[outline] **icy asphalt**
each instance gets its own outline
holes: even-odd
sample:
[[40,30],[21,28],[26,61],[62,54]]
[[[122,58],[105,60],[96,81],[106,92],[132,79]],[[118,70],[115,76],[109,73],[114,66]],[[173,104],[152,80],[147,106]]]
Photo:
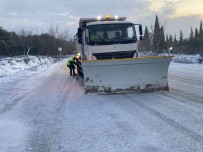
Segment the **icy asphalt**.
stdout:
[[83,85],[82,81],[69,77],[67,69],[64,62],[60,62],[45,70],[23,72],[0,79],[0,152],[22,152],[26,151],[31,152],[84,152],[88,151],[93,152],[102,152],[106,151],[115,152],[180,152],[203,152],[203,65],[195,65],[170,64],[169,77],[170,92],[145,93],[118,95],[108,95],[84,94]]

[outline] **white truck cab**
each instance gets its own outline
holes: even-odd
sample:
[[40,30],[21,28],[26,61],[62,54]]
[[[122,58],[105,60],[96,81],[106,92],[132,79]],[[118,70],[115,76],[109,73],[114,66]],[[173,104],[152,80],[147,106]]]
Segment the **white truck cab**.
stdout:
[[[76,48],[76,50],[82,54],[82,59],[87,60],[113,59],[122,58],[133,58],[138,48],[138,41],[135,28],[135,24],[129,21],[125,21],[126,17],[121,17],[116,19],[114,18],[107,18],[102,19],[92,18],[81,18],[80,21],[79,25],[78,32],[75,38]],[[142,27],[143,26],[139,25],[140,33],[140,39],[142,39]]]

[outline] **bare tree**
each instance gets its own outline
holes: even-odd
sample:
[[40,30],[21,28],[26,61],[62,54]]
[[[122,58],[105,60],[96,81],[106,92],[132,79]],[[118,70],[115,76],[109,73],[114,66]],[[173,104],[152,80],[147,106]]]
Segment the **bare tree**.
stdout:
[[51,24],[48,28],[48,33],[49,35],[54,37],[57,38],[59,31],[60,30],[58,25],[57,24],[55,25]]
[[68,29],[66,29],[62,30],[60,26],[57,24],[53,25],[52,23],[48,28],[48,34],[51,36],[55,37],[56,39],[60,39],[66,41],[70,41],[71,37],[71,36]]
[[25,27],[22,27],[17,33],[20,37],[18,41],[19,41],[19,42],[22,46],[24,49],[24,55],[26,54],[26,50],[27,52],[31,46],[30,45],[30,41],[29,36],[30,38],[33,34],[33,30],[26,30]]
[[24,37],[28,36],[33,35],[33,30],[26,30],[25,27],[21,27],[23,28],[20,28],[19,32],[18,30],[17,33],[19,36],[24,36]]
[[60,31],[58,35],[58,39],[60,39],[66,41],[70,41],[71,40],[71,36],[68,29],[67,29]]

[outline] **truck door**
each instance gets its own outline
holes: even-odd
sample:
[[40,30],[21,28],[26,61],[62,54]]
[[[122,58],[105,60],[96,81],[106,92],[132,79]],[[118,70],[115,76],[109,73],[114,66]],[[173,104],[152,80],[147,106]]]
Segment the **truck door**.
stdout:
[[88,29],[85,29],[84,32],[83,37],[84,35],[83,40],[84,47],[83,50],[84,48],[84,53],[85,55],[87,60],[92,60],[92,55],[91,46],[89,44],[89,34]]

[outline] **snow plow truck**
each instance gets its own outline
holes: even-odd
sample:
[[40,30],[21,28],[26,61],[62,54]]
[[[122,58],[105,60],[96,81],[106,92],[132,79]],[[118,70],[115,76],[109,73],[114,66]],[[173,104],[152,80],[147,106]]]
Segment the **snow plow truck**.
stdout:
[[167,76],[168,78],[168,68],[170,63],[172,59],[172,56],[158,56],[138,57],[138,41],[142,40],[142,24],[135,24],[129,21],[126,21],[126,17],[117,17],[119,16],[111,17],[107,14],[106,17],[102,18],[99,16],[96,18],[81,18],[79,22],[79,27],[77,33],[75,37],[75,44],[77,55],[77,66],[78,74],[82,76],[84,80],[85,93],[97,93],[101,94],[122,93],[144,92],[163,91],[169,91]]

